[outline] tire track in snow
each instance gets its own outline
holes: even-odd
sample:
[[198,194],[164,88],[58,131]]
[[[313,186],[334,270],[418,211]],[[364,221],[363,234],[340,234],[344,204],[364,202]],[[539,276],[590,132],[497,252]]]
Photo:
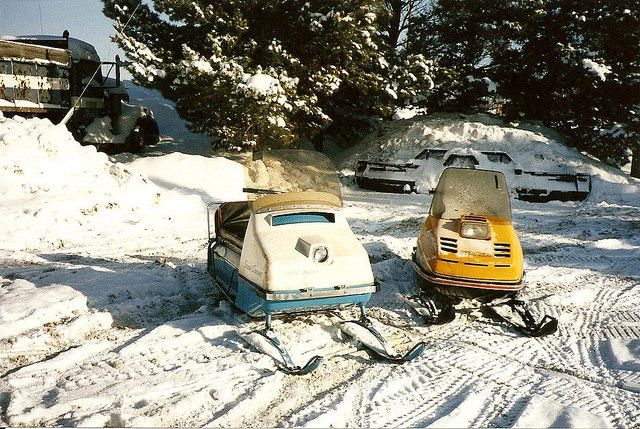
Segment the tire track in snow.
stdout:
[[[542,342],[540,347],[533,351],[524,349],[532,354],[531,359],[536,363],[519,362],[523,365],[531,365],[535,370],[549,373],[548,380],[540,377],[541,395],[547,390],[568,388],[580,392],[579,384],[583,382],[591,383],[594,387],[575,401],[569,401],[570,404],[597,414],[607,415],[611,421],[631,421],[624,407],[610,406],[611,401],[615,402],[615,395],[604,395],[604,400],[600,392],[601,388],[620,388],[619,384],[608,371],[602,369],[605,362],[592,354],[597,336],[588,335],[595,329],[601,329],[606,326],[607,316],[611,308],[623,295],[620,289],[607,289],[612,281],[618,286],[618,277],[605,276],[597,272],[584,270],[584,262],[590,258],[574,258],[582,270],[564,266],[559,268],[564,272],[563,276],[574,276],[574,280],[563,285],[563,278],[529,287],[525,294],[529,296],[538,295],[547,291],[554,293],[570,292],[580,288],[591,289],[595,284],[599,290],[585,315],[584,308],[563,305],[559,307],[553,303],[553,298],[549,304],[544,299],[533,303],[532,307],[540,314],[550,314],[558,317],[570,310],[572,323],[568,324],[561,323],[558,335],[566,337],[571,347],[566,347],[567,342]],[[494,413],[494,421],[507,421],[514,420],[522,408],[522,401],[514,398],[520,397],[517,393],[501,392],[503,396],[513,397],[512,404],[504,407],[513,411],[505,411],[505,415],[516,414],[509,417],[499,416],[500,413]],[[389,258],[374,265],[374,270],[378,268],[377,272],[396,274],[396,270],[381,268],[388,264],[394,264],[393,258]],[[399,309],[386,303],[390,299],[380,300],[380,307],[397,313]],[[503,370],[495,372],[488,371],[483,375],[488,380],[496,380]],[[487,424],[491,417],[478,415],[476,422]],[[631,266],[631,261],[617,260],[621,263],[614,268]],[[556,261],[556,257],[547,254],[541,261]],[[433,339],[434,333],[432,329],[423,339]],[[371,418],[363,418],[362,425],[370,424]],[[514,342],[511,338],[502,345],[508,347]],[[530,395],[529,389],[522,389],[522,396]],[[571,378],[573,382],[564,382],[566,375]],[[574,343],[573,338],[583,338],[579,341]],[[518,351],[514,346],[513,353],[517,355]],[[416,420],[408,420],[401,423],[412,422]],[[482,329],[481,325],[471,325]]]
[[640,301],[640,281],[629,282],[627,287],[623,291],[625,295],[610,307],[606,319],[604,320],[602,330],[605,337],[612,339],[622,339],[627,340],[640,339],[640,311],[636,305],[629,304]]
[[[538,365],[561,376],[567,375],[578,384],[581,382],[590,387],[582,397],[579,393],[573,396],[578,400],[570,401],[570,405],[574,405],[594,413],[610,415],[610,421],[630,421],[624,406],[616,406],[615,398],[619,391],[614,395],[602,394],[602,390],[613,391],[617,389],[630,390],[624,393],[632,400],[637,389],[628,389],[619,382],[619,375],[607,369],[607,360],[599,355],[599,340],[601,336],[599,330],[609,317],[612,308],[628,299],[622,289],[604,289],[609,280],[596,275],[596,280],[602,283],[602,287],[586,306],[565,306],[557,312],[559,317],[570,308],[574,314],[571,325],[561,322],[559,331],[555,334],[564,337],[564,341],[537,341],[541,346],[542,354],[535,357],[541,360]],[[547,383],[551,391],[561,391],[567,387],[579,392],[583,392],[579,386]],[[518,341],[511,341],[504,346],[516,345]],[[514,348],[511,352],[518,356],[518,351]],[[590,281],[595,278],[590,276]]]
[[[538,361],[545,362],[554,362],[554,366],[561,368],[560,373],[567,374],[578,375],[580,370],[588,359],[583,358],[577,362],[573,361],[569,358],[574,352],[564,353],[552,347],[542,347],[536,351]],[[488,361],[476,367],[469,366],[467,361],[468,370],[480,377],[490,380],[499,380],[507,384],[507,380],[501,378],[508,374],[508,377],[513,377],[518,370],[506,371],[504,366],[496,367],[488,365]],[[602,308],[595,308],[587,314],[586,318],[582,321],[582,325],[590,328],[602,321],[602,315],[604,312]],[[611,296],[613,292],[603,291],[594,301],[603,304],[599,307],[605,307],[607,302],[611,302]],[[583,355],[589,350],[589,346],[581,347],[579,355]],[[455,361],[451,363],[458,368],[462,365],[462,361]],[[504,344],[508,347],[515,342],[512,338]],[[542,314],[547,306],[543,305],[540,312]],[[513,383],[516,379],[512,378],[509,382]],[[522,361],[522,365],[530,365],[527,363]],[[590,402],[598,398],[590,398]],[[518,352],[514,349],[514,354]],[[585,379],[590,379],[593,377],[589,377]],[[363,423],[367,423],[366,419]]]
[[640,274],[637,263],[637,257],[634,253],[639,251],[622,251],[620,255],[612,256],[602,254],[603,250],[599,249],[592,250],[581,246],[574,246],[578,248],[555,248],[551,251],[546,251],[543,253],[533,254],[525,252],[525,260],[531,265],[538,266],[547,265],[559,268],[588,269],[605,275],[634,277],[640,280]]
[[416,427],[426,426],[434,422],[440,417],[448,414],[453,405],[451,398],[466,396],[465,390],[471,379],[470,375],[449,369],[431,377],[420,375],[414,375],[407,379],[404,387],[388,397],[375,397],[376,407],[381,409],[379,413],[377,409],[367,418],[369,424],[375,426]]
[[[529,397],[536,395],[546,397],[552,396],[558,403],[579,408],[597,415],[605,415],[610,422],[622,422],[623,426],[632,424],[636,415],[629,416],[626,405],[638,400],[638,396],[635,392],[621,391],[612,379],[595,378],[591,376],[586,377],[579,372],[567,371],[556,366],[553,362],[534,362],[527,360],[531,339],[520,341],[505,341],[505,345],[519,343],[520,347],[505,347],[499,355],[495,351],[495,346],[489,349],[482,347],[483,353],[460,353],[468,357],[450,361],[453,367],[467,371],[481,379],[488,385],[497,384],[505,396],[513,399],[510,403],[501,405],[506,416],[517,417],[509,413],[517,411],[516,398]],[[473,425],[486,426],[496,425],[500,417],[495,408],[494,420],[483,420],[479,415]],[[615,399],[623,395],[629,400],[621,404]],[[511,407],[515,411],[508,411]]]

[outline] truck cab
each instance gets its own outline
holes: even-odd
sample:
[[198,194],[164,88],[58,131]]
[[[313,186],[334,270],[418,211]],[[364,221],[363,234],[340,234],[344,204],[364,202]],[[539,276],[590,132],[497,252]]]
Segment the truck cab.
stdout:
[[[93,144],[101,150],[112,153],[121,151],[140,152],[145,145],[157,143],[160,134],[151,109],[130,104],[128,94],[120,78],[121,62],[117,56],[114,62],[102,62],[92,44],[70,37],[66,30],[62,36],[35,35],[29,36],[0,36],[0,110],[5,116],[44,117],[55,123],[64,122],[77,140],[84,144]],[[68,118],[71,108],[74,113]]]

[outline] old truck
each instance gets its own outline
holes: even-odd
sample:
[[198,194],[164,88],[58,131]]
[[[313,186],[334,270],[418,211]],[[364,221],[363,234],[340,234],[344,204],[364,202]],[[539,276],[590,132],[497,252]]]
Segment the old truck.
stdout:
[[127,152],[138,153],[146,145],[158,143],[159,137],[158,126],[150,109],[129,103],[129,96],[120,78],[121,61],[116,55],[115,62],[101,61],[94,47],[86,42],[72,38],[66,30],[62,36],[37,35],[33,36],[0,36],[0,110],[4,116],[41,117],[50,119],[54,123],[64,123],[81,144],[92,145],[108,153]]

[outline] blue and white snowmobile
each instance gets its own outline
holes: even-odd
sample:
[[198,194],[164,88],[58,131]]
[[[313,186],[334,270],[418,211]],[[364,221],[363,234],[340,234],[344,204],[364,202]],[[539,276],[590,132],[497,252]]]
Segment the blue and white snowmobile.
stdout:
[[[394,361],[411,360],[422,352],[425,344],[420,342],[403,355],[396,354],[365,316],[365,305],[378,288],[373,276],[367,253],[351,230],[342,212],[342,200],[338,178],[335,169],[329,160],[321,153],[299,150],[275,150],[256,155],[247,164],[246,179],[253,186],[244,189],[251,197],[246,201],[215,203],[209,205],[208,216],[209,234],[207,268],[217,286],[235,306],[252,317],[264,317],[267,325],[259,333],[277,349],[282,359],[279,365],[286,373],[304,374],[316,369],[322,358],[316,355],[302,367],[295,365],[271,327],[271,317],[277,314],[337,309],[349,306],[359,306],[361,314],[360,320],[342,322],[340,326],[352,325],[342,330],[352,336],[360,328],[366,329],[364,337],[375,337],[377,344],[372,344],[358,335],[358,340],[379,356]],[[210,212],[215,205],[214,230],[212,234]]]

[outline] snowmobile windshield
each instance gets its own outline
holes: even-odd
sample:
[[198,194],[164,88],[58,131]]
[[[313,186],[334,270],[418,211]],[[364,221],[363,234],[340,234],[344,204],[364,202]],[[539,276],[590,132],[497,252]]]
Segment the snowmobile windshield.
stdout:
[[471,214],[498,217],[510,221],[511,214],[509,194],[504,175],[500,172],[494,171],[457,168],[448,168],[443,171],[434,193],[431,205],[430,214],[434,217],[442,219],[458,219],[465,215]]
[[245,183],[247,191],[258,197],[270,194],[279,194],[297,192],[319,192],[331,194],[342,204],[342,197],[337,173],[333,164],[326,156],[318,152],[302,150],[286,150],[282,149],[262,152],[255,154],[252,159],[245,163]]

